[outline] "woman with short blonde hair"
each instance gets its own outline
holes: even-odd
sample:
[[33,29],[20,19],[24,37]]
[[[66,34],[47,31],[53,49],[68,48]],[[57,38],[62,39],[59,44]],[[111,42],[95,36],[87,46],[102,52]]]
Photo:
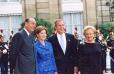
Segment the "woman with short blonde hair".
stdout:
[[86,26],[84,29],[85,43],[84,44],[80,44],[78,48],[79,58],[79,70],[81,74],[104,74],[105,73],[104,69],[105,71],[105,63],[103,59],[105,58],[102,56],[103,51],[102,53],[102,50],[101,45],[99,43],[95,42],[95,33],[96,31],[94,27],[92,26]]
[[85,36],[85,32],[89,29],[91,29],[94,33],[95,35],[96,31],[95,27],[91,26],[86,26],[84,29],[84,34]]

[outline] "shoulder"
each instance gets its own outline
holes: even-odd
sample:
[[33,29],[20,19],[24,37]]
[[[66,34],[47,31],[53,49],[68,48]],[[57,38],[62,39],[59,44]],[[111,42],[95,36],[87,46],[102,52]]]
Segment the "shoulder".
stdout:
[[17,31],[16,35],[15,33],[11,41],[16,40],[20,40],[22,37],[19,31],[18,33]]
[[54,38],[58,35],[55,34],[51,36],[50,35],[49,40],[50,38]]
[[85,44],[86,43],[82,43],[78,45],[78,52],[82,52],[84,50]]
[[74,36],[73,35],[69,33],[65,33],[66,38],[70,39],[74,39]]
[[47,41],[44,42],[48,45],[52,45],[51,42]]
[[53,42],[55,39],[56,41],[57,35],[55,34],[51,36],[46,40]]
[[66,38],[71,39],[75,40],[73,39],[75,39],[73,34],[65,33],[66,37]]
[[16,32],[18,33],[14,34],[14,37],[18,37],[21,36],[20,32]]
[[69,33],[65,33],[66,36],[73,37],[74,35]]
[[23,29],[19,31],[13,36],[22,36],[27,35],[24,29]]
[[34,43],[35,46],[39,45],[39,42],[36,40]]
[[84,47],[85,45],[85,43],[81,43],[77,46],[80,47]]
[[52,46],[51,42],[47,41],[45,41],[46,45],[48,48],[53,49]]
[[100,46],[102,45],[98,42],[96,42],[95,44],[96,46]]

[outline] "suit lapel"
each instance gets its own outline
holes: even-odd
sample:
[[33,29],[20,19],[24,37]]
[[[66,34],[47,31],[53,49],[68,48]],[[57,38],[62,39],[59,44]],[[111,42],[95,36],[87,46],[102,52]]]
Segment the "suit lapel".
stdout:
[[58,43],[57,44],[60,49],[59,49],[64,55],[64,53],[59,43],[59,41],[57,37],[57,35],[55,35],[55,37],[56,41],[54,41]]
[[70,39],[68,35],[66,34],[65,33],[66,39],[66,48],[65,55],[67,52],[69,47]]
[[[32,45],[33,41],[32,43],[33,37],[29,37],[27,34],[24,29],[20,32],[24,35],[22,35],[24,40],[26,43],[27,44],[28,44]],[[31,36],[32,36],[32,35],[31,34]]]
[[69,43],[70,40],[67,34],[65,32],[66,40],[66,49],[65,54],[63,51],[60,45],[56,34],[56,37],[57,41],[56,41],[58,45],[61,49],[60,49],[64,55],[65,55],[68,49],[67,50]]

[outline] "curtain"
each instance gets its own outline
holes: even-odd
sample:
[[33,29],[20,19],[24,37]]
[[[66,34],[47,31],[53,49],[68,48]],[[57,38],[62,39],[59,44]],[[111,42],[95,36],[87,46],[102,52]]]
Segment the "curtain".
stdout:
[[22,16],[20,15],[13,15],[11,16],[0,16],[0,30],[3,30],[3,34],[4,38],[5,41],[9,41],[10,35],[12,30],[14,33],[18,32],[19,27],[20,29],[20,25],[22,22]]
[[66,32],[71,33],[73,34],[74,32],[75,27],[77,27],[77,31],[78,31],[79,38],[83,38],[83,26],[84,28],[83,21],[83,15],[80,11],[79,13],[64,13],[63,19],[65,23],[66,28]]

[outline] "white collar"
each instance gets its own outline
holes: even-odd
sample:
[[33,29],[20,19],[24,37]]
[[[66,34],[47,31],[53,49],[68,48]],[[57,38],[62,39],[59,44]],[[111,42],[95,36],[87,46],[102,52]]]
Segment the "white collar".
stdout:
[[[58,41],[65,55],[66,47],[66,38],[65,33],[61,34],[57,33],[57,35]],[[61,41],[61,37],[62,35],[62,40],[64,43],[62,46]],[[62,48],[63,47],[65,48]]]
[[62,36],[65,37],[65,33],[61,34],[57,33],[57,36],[60,37]]
[[30,34],[25,27],[24,29],[28,36],[30,35]]

